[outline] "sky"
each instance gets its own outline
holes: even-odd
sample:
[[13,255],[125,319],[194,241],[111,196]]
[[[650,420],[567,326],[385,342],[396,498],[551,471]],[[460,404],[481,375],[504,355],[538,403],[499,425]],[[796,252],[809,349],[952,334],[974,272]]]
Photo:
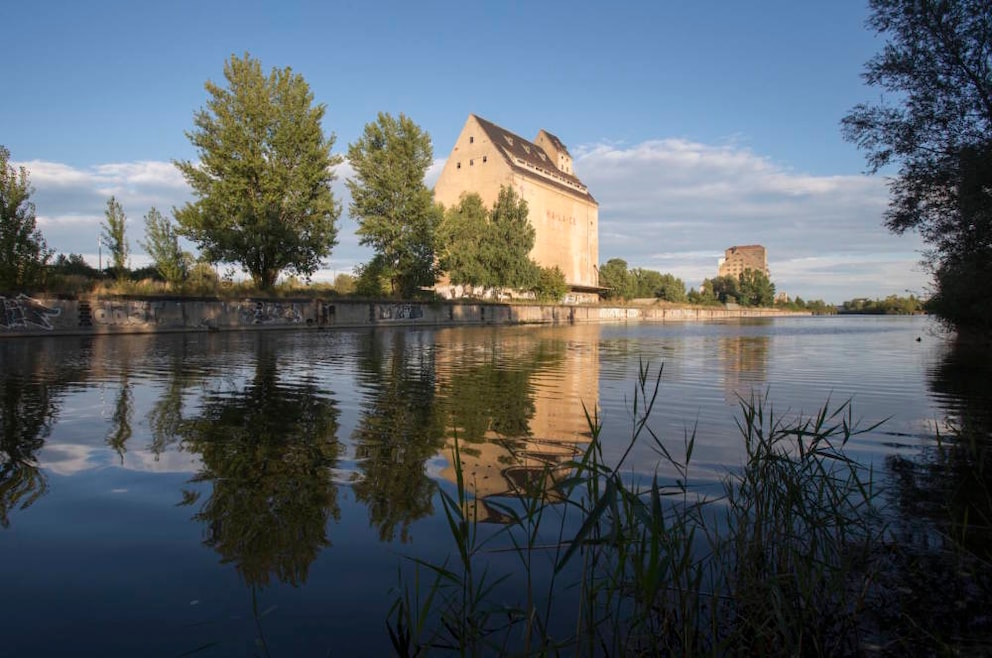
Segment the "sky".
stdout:
[[[144,239],[144,216],[152,206],[167,214],[193,197],[171,161],[198,158],[186,135],[207,99],[205,81],[223,82],[224,61],[249,52],[265,69],[290,67],[305,78],[318,102],[326,105],[324,130],[336,136],[334,152],[343,154],[380,111],[408,115],[432,136],[435,160],[426,180],[432,184],[471,112],[533,141],[542,127],[558,136],[574,155],[574,170],[600,204],[600,263],[621,257],[631,266],[670,272],[692,287],[717,274],[717,262],[728,246],[757,243],[767,247],[771,278],[780,292],[833,302],[862,297],[927,293],[929,279],[919,263],[923,246],[916,234],[894,235],[882,226],[889,195],[885,175],[866,176],[864,154],[841,138],[839,120],[857,103],[879,101],[880,91],[863,85],[862,66],[884,43],[866,27],[867,3],[851,0],[811,3],[790,0],[597,2],[290,1],[228,0],[160,2],[40,1],[4,5],[6,64],[0,73],[0,139],[16,165],[29,169],[39,227],[55,252],[83,254],[93,266],[107,199],[114,194],[124,208],[135,267],[149,262],[138,242]],[[344,180],[351,174],[346,162],[338,168],[334,191],[344,205],[337,246],[315,279],[324,281],[369,259],[372,252],[358,244]]]

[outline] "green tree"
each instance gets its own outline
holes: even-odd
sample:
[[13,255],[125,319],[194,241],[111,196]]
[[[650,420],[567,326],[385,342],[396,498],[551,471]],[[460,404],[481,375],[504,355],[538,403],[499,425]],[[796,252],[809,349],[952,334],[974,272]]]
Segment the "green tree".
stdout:
[[739,286],[739,280],[732,276],[726,275],[716,277],[712,279],[704,280],[703,287],[706,291],[705,296],[710,295],[721,303],[737,303],[740,295]]
[[386,268],[383,263],[383,259],[380,255],[376,255],[368,262],[355,267],[355,292],[359,297],[372,298],[384,297],[386,293],[386,286],[389,282],[388,277],[385,272]]
[[238,262],[260,288],[269,290],[283,270],[309,278],[335,246],[340,205],[335,201],[330,185],[335,178],[333,169],[342,159],[331,154],[335,136],[325,137],[321,124],[326,106],[313,103],[313,96],[304,78],[287,67],[263,74],[260,62],[245,54],[244,58],[231,57],[224,67],[226,88],[209,81],[204,85],[211,98],[194,116],[194,131],[186,133],[198,153],[199,162],[174,161],[198,199],[173,212],[182,232],[197,244],[203,256],[211,262]]
[[45,267],[53,254],[36,225],[35,206],[29,199],[34,190],[30,184],[28,171],[23,167],[16,169],[9,163],[10,154],[7,148],[0,144],[0,290],[13,290],[40,284],[44,277]]
[[438,255],[441,269],[446,272],[451,283],[456,285],[483,286],[487,279],[487,274],[482,258],[482,250],[486,240],[489,221],[489,214],[480,196],[475,193],[462,194],[458,204],[446,210],[438,230]]
[[738,277],[738,298],[740,303],[745,306],[770,307],[774,304],[775,294],[775,286],[764,272],[752,269],[745,269]]
[[50,264],[50,269],[54,272],[61,275],[71,275],[82,276],[92,278],[99,278],[101,274],[98,270],[87,263],[81,254],[71,253],[67,255],[60,252],[56,257],[54,262]]
[[123,280],[127,273],[129,262],[130,247],[127,239],[126,230],[127,218],[120,204],[112,195],[108,200],[105,212],[105,221],[102,225],[103,232],[101,236],[101,242],[109,250],[112,263],[111,267],[119,280]]
[[599,272],[599,286],[607,289],[604,295],[607,299],[629,299],[633,297],[636,291],[636,281],[628,269],[627,263],[624,259],[614,258],[601,265]]
[[564,274],[558,266],[552,267],[538,267],[537,279],[532,288],[538,300],[555,303],[560,303],[569,290]]
[[662,277],[661,273],[656,271],[642,268],[631,268],[630,273],[634,280],[634,291],[632,296],[636,298],[653,298],[657,296],[662,284]]
[[437,275],[435,260],[435,236],[441,213],[424,181],[427,170],[434,161],[430,135],[402,113],[397,119],[386,113],[379,113],[377,120],[366,125],[362,137],[348,147],[348,160],[356,174],[346,182],[352,197],[350,212],[359,224],[360,243],[373,247],[390,281],[393,294],[409,299],[422,287],[434,286]]
[[355,292],[356,286],[356,279],[353,275],[346,273],[340,273],[336,275],[333,283],[333,287],[336,292],[342,295],[349,295]]
[[181,250],[178,239],[180,235],[170,220],[159,212],[156,208],[152,207],[145,217],[146,231],[146,241],[140,244],[154,260],[156,269],[165,281],[175,285],[183,282],[188,274],[191,258]]
[[988,0],[870,0],[870,28],[887,39],[884,49],[866,64],[864,78],[868,84],[884,89],[895,101],[856,105],[842,121],[843,135],[866,152],[870,173],[875,173],[890,165],[899,165],[898,175],[890,179],[891,200],[884,220],[896,234],[915,229],[931,247],[927,259],[934,273],[937,290],[932,308],[957,328],[992,329],[992,304],[976,282],[992,278],[992,68],[989,54],[992,49],[992,3]]
[[489,222],[480,253],[485,278],[482,285],[494,289],[498,299],[504,289],[526,289],[532,286],[537,276],[537,266],[529,256],[535,241],[535,231],[528,218],[528,204],[511,186],[501,186],[498,198],[489,214]]

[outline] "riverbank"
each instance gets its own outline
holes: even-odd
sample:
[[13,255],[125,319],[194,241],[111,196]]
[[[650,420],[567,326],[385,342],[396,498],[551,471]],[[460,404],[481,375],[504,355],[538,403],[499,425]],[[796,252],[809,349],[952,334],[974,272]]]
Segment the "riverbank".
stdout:
[[310,328],[317,329],[389,326],[435,326],[497,324],[569,324],[599,322],[650,321],[694,321],[806,315],[811,313],[761,308],[665,307],[584,305],[501,304],[450,302],[404,302],[298,298],[225,300],[212,298],[114,297],[93,296],[68,299],[21,296],[0,298],[0,337],[43,335],[72,335]]

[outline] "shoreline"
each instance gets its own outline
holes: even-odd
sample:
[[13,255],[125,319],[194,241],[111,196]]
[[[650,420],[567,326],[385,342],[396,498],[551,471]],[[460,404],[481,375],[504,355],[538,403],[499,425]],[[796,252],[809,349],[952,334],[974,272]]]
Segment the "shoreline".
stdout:
[[653,322],[698,321],[763,317],[812,316],[810,311],[792,311],[769,308],[724,308],[720,307],[571,305],[445,301],[418,302],[357,300],[333,298],[265,298],[223,299],[203,298],[92,296],[69,299],[21,294],[15,297],[0,297],[0,338],[36,336],[93,335],[305,329],[315,330],[369,328],[389,326],[435,327],[446,326],[606,323],[644,320]]

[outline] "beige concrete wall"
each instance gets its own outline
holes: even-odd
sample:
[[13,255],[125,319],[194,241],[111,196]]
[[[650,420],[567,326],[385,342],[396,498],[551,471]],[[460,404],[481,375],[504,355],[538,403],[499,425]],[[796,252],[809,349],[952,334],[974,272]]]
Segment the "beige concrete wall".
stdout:
[[594,287],[598,285],[598,207],[559,190],[544,181],[515,173],[512,177],[512,184],[528,203],[530,223],[535,227],[535,245],[530,255],[539,263],[548,267],[556,266],[560,268],[569,284]]
[[94,297],[69,300],[19,296],[0,298],[0,337],[41,335],[143,333],[178,331],[200,331],[392,326],[432,326],[470,324],[572,324],[623,321],[689,321],[796,315],[811,315],[772,309],[660,308],[442,302],[376,302],[330,299],[250,299],[238,300],[131,298],[127,299]]

